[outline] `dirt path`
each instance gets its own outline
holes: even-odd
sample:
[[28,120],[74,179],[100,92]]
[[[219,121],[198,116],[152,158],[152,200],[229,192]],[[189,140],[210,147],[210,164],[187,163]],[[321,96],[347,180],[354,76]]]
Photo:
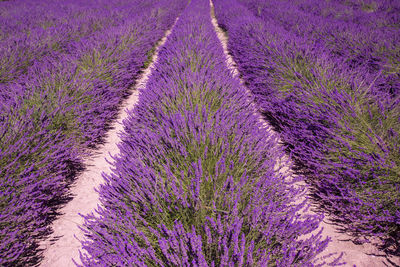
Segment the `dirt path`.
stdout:
[[[330,237],[332,241],[329,244],[327,248],[319,257],[322,257],[331,253],[343,253],[342,262],[346,262],[345,266],[371,267],[388,266],[396,266],[396,264],[400,266],[400,259],[392,257],[388,260],[382,252],[378,251],[375,247],[370,244],[357,245],[350,241],[351,237],[347,234],[338,232],[333,225],[328,223],[328,222],[325,218],[318,229],[315,232],[319,231],[322,226],[324,229],[322,233],[323,237]],[[215,16],[213,2],[210,0],[212,23],[213,24],[218,37],[221,43],[226,57],[227,65],[232,71],[233,75],[239,78],[242,84],[244,84],[243,80],[240,77],[234,61],[227,48],[228,38],[221,28],[219,27]],[[283,167],[280,171],[287,172],[287,174],[292,175],[291,169],[288,167]],[[288,164],[287,159],[282,159],[281,164]],[[301,186],[305,186],[305,182],[298,185]],[[272,129],[268,124],[267,129]],[[393,264],[390,263],[391,260]]]
[[99,196],[95,189],[99,187],[103,182],[102,173],[110,173],[111,165],[107,162],[112,162],[111,155],[116,155],[119,151],[117,145],[120,141],[118,133],[123,131],[122,121],[127,118],[127,109],[132,109],[137,102],[139,89],[144,88],[153,68],[158,56],[159,49],[165,42],[172,29],[167,31],[165,35],[158,43],[150,65],[144,70],[140,78],[136,84],[132,94],[124,102],[121,109],[122,111],[117,120],[113,123],[112,128],[107,134],[104,145],[99,148],[91,158],[85,160],[85,166],[88,168],[77,178],[77,182],[73,185],[70,191],[74,198],[64,207],[60,211],[61,215],[58,219],[54,221],[52,227],[54,231],[48,239],[41,243],[41,246],[44,250],[41,266],[46,267],[60,267],[75,266],[72,259],[81,264],[79,257],[80,241],[84,237],[78,226],[83,224],[84,220],[79,214],[87,214],[94,211],[99,203]]

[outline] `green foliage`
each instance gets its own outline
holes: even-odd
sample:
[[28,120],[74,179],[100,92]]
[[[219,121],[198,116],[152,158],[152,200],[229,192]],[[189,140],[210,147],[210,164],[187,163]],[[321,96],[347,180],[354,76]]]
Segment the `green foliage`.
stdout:
[[[349,164],[347,159],[353,159],[358,162],[357,166],[352,166],[358,169],[363,180],[362,186],[355,180],[347,181],[357,186],[356,191],[360,198],[366,200],[374,196],[380,209],[387,209],[394,215],[397,208],[390,203],[395,199],[400,199],[400,193],[396,187],[400,182],[400,136],[393,133],[400,133],[399,117],[400,113],[400,107],[388,97],[385,102],[380,97],[374,96],[370,90],[371,85],[360,82],[356,84],[351,82],[345,75],[337,72],[335,66],[331,66],[317,60],[312,60],[310,55],[294,54],[290,52],[286,55],[275,56],[275,67],[269,71],[275,86],[282,98],[290,94],[296,94],[296,104],[309,106],[315,114],[316,118],[323,117],[323,107],[329,107],[332,116],[336,117],[338,125],[330,130],[334,137],[326,142],[330,148],[325,157],[332,163],[331,171],[337,168],[335,164]],[[326,120],[325,125],[330,125]]]

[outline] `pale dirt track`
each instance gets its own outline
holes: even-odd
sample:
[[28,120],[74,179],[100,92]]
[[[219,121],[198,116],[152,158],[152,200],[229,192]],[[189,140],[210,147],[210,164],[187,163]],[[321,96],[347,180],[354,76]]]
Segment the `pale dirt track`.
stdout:
[[132,94],[123,102],[120,115],[112,125],[112,129],[107,134],[104,144],[100,146],[93,156],[85,160],[86,170],[78,177],[76,182],[72,187],[70,191],[73,197],[69,203],[60,210],[61,216],[53,222],[52,227],[54,231],[49,238],[42,242],[41,246],[44,250],[43,254],[44,258],[40,266],[47,267],[63,267],[76,266],[71,259],[74,259],[78,264],[81,263],[79,257],[79,251],[81,244],[79,240],[84,240],[84,235],[77,225],[82,225],[84,221],[80,214],[85,215],[94,211],[99,204],[99,196],[95,189],[99,187],[104,181],[102,177],[102,173],[110,173],[112,166],[108,163],[113,161],[110,155],[114,155],[118,154],[119,150],[117,145],[120,141],[119,133],[123,131],[122,121],[127,118],[127,110],[133,108],[136,104],[138,100],[138,91],[144,87],[151,73],[155,62],[156,62],[159,49],[165,42],[171,30],[168,30],[165,35],[158,43],[156,47],[156,51],[152,59],[152,63],[143,72],[140,78],[137,82]]
[[[346,262],[345,266],[369,267],[392,266],[386,258],[384,253],[380,252],[373,246],[369,244],[357,245],[350,241],[351,237],[344,233],[340,233],[336,230],[335,226],[329,223],[325,216],[324,221],[320,224],[320,228],[316,232],[320,230],[321,226],[324,229],[322,233],[323,237],[330,237],[332,241],[329,244],[327,248],[320,256],[322,259],[322,257],[331,253],[336,253],[338,254],[343,253],[342,262]],[[222,45],[226,57],[227,65],[232,71],[234,76],[240,78],[239,72],[233,59],[228,50],[228,37],[218,25],[214,12],[214,8],[212,0],[210,0],[212,22],[218,37]],[[393,257],[389,259],[395,264],[400,265],[400,259]],[[292,175],[289,167],[284,167],[280,170],[286,172],[290,175]],[[287,159],[282,159],[283,164],[287,163]],[[303,182],[298,186],[306,186]],[[270,125],[266,125],[267,128],[271,129]],[[264,124],[268,124],[265,121]],[[298,200],[299,203],[302,200]],[[327,260],[329,263],[331,260]],[[242,80],[240,81],[244,84]]]

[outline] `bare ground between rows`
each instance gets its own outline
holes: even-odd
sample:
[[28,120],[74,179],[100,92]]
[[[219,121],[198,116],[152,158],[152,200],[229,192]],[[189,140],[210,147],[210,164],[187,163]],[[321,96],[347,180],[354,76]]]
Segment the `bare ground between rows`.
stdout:
[[133,90],[133,92],[128,98],[124,100],[121,107],[121,111],[118,117],[111,125],[103,144],[89,157],[84,160],[85,170],[77,177],[76,181],[71,187],[70,192],[73,199],[58,211],[61,215],[53,222],[52,227],[53,232],[47,239],[41,242],[40,246],[43,251],[43,259],[40,266],[47,267],[60,267],[75,266],[73,259],[76,263],[81,264],[79,253],[81,246],[80,240],[84,239],[83,233],[78,227],[83,225],[84,220],[80,214],[86,215],[94,211],[100,203],[99,199],[99,195],[96,191],[104,181],[102,174],[111,172],[113,157],[119,153],[118,145],[121,141],[119,133],[123,131],[123,120],[128,117],[127,111],[135,106],[138,100],[138,94],[139,90],[144,88],[158,57],[158,52],[160,48],[165,42],[173,27],[172,27],[157,44],[153,55],[151,64],[143,71]]
[[[318,229],[313,232],[316,233],[323,228],[322,232],[323,238],[330,237],[331,241],[328,246],[318,257],[322,259],[326,256],[333,253],[338,256],[343,253],[341,261],[346,266],[370,267],[391,266],[400,266],[400,258],[389,257],[371,244],[356,244],[352,241],[352,237],[349,235],[340,231],[334,224],[330,222],[329,218],[325,214],[325,218],[321,223]],[[234,76],[238,77],[244,86],[244,82],[240,78],[240,74],[233,59],[228,50],[228,38],[226,34],[219,26],[215,16],[213,2],[210,0],[212,22],[218,37],[222,45],[226,59],[227,65],[231,70]],[[285,166],[275,166],[276,169],[280,169],[281,172],[285,172],[289,177],[294,175],[291,165],[287,158],[284,158],[279,162]],[[263,120],[264,125],[271,131],[278,135],[267,122]],[[307,190],[307,184],[303,182],[295,184],[298,186],[303,187]],[[295,203],[300,203],[308,196],[305,194],[303,199],[296,200]],[[311,209],[306,214],[316,214]],[[249,90],[246,91],[251,94]],[[333,259],[332,257],[327,259]],[[333,260],[327,260],[328,262]]]

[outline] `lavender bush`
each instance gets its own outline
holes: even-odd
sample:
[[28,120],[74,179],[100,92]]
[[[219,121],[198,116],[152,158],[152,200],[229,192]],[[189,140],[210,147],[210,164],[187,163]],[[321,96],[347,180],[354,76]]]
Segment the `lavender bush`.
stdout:
[[[325,211],[346,230],[355,235],[357,241],[374,241],[389,253],[399,255],[400,225],[400,136],[400,114],[399,95],[390,90],[390,84],[377,85],[363,66],[354,68],[349,65],[345,57],[336,57],[325,41],[317,38],[319,31],[323,32],[327,24],[313,24],[316,20],[307,20],[312,15],[304,15],[303,25],[296,30],[286,25],[294,25],[289,17],[281,14],[301,14],[293,4],[285,3],[277,8],[267,4],[268,8],[257,11],[252,5],[258,1],[242,1],[244,6],[235,1],[215,0],[217,19],[229,36],[229,48],[246,83],[255,96],[257,104],[266,117],[281,133],[287,149],[295,157],[299,173],[307,174],[307,180],[312,187],[313,194]],[[363,52],[379,53],[365,41],[367,49]],[[398,68],[392,66],[394,75],[399,76]],[[394,49],[399,50],[398,43],[394,43]],[[258,7],[262,7],[265,2],[259,1]],[[270,18],[261,14],[268,11]],[[387,57],[396,60],[386,52]],[[283,18],[287,19],[288,23],[283,23]],[[313,29],[307,33],[302,30]]]
[[205,0],[192,0],[181,16],[160,53],[147,85],[141,92],[138,103],[124,122],[120,154],[116,157],[112,174],[105,176],[107,183],[100,187],[101,204],[95,214],[85,216],[85,226],[86,239],[82,242],[84,251],[80,256],[84,266],[304,266],[314,265],[318,255],[327,245],[328,239],[322,240],[320,232],[310,233],[318,227],[321,218],[316,215],[305,215],[301,211],[307,207],[306,201],[294,202],[301,199],[302,189],[295,187],[294,183],[302,178],[290,178],[276,170],[284,153],[277,145],[277,138],[264,127],[245,89],[226,66],[224,53],[211,23],[209,2]]
[[[16,17],[15,22],[2,25],[0,43],[1,63],[0,95],[0,266],[18,266],[35,263],[38,259],[37,241],[50,231],[48,224],[56,214],[56,208],[66,197],[67,189],[88,147],[94,147],[106,132],[108,123],[118,113],[118,104],[129,94],[129,90],[142,67],[146,65],[156,43],[172,25],[182,8],[183,1],[99,1],[89,4],[78,1],[58,2],[48,1],[18,1],[0,4],[0,13],[3,19]],[[45,12],[45,19],[35,19]],[[51,24],[43,28],[42,22]],[[24,22],[26,26],[20,26],[19,21]]]
[[97,4],[80,1],[68,2],[68,5],[61,2],[33,0],[35,1],[20,1],[5,3],[0,6],[0,56],[1,60],[0,77],[0,83],[5,83],[18,78],[22,75],[26,74],[28,68],[36,61],[36,62],[50,53],[59,52],[67,52],[69,42],[76,42],[82,39],[90,37],[95,33],[103,31],[108,28],[119,25],[123,22],[122,18],[127,16],[126,11],[119,10],[115,3],[107,5],[101,2]]
[[389,27],[398,28],[399,26],[400,12],[400,2],[393,0],[382,0],[378,1],[370,0],[338,0],[327,2],[321,1],[317,2],[310,0],[302,0],[295,3],[302,10],[320,16],[333,18],[347,22],[353,22],[362,25],[366,25],[374,27]]
[[[278,24],[288,31],[304,40],[311,47],[319,46],[325,48],[327,53],[336,61],[343,61],[350,70],[358,71],[357,76],[362,77],[368,84],[373,83],[375,87],[394,96],[398,96],[400,89],[400,76],[399,71],[400,53],[399,43],[400,29],[392,25],[400,22],[400,16],[392,20],[386,12],[383,17],[387,19],[380,22],[381,26],[375,25],[368,25],[367,21],[379,21],[376,12],[371,13],[359,9],[357,20],[345,20],[325,14],[324,10],[334,10],[336,15],[340,11],[347,10],[332,4],[312,0],[300,1],[299,8],[291,2],[277,1],[244,0],[242,3],[267,23]],[[396,3],[389,5],[396,10]],[[316,8],[320,6],[320,12],[314,12]],[[354,10],[349,17],[355,17]]]

